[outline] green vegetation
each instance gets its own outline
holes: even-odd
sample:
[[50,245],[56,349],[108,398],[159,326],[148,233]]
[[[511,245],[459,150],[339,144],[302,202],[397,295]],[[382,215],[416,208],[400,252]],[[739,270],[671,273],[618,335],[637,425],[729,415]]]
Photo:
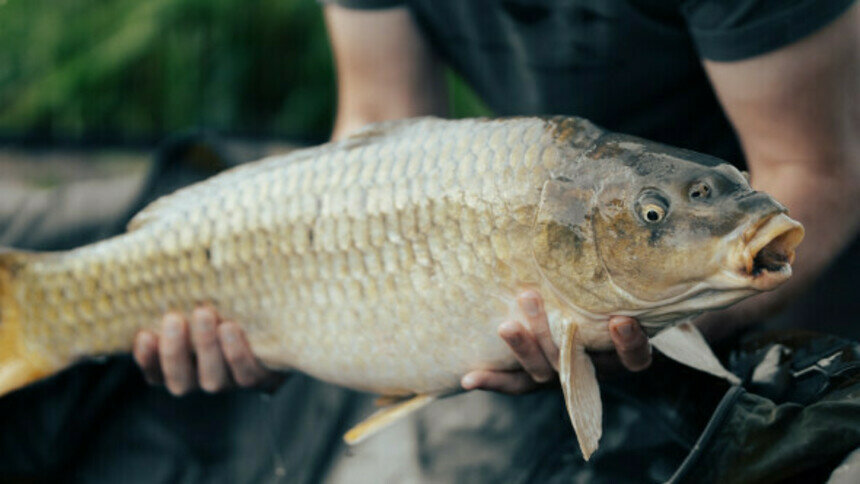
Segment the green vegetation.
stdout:
[[[149,139],[188,129],[201,127],[224,132],[323,140],[329,131],[335,99],[333,69],[319,4],[311,0],[0,0],[0,133],[6,136],[39,134],[63,138],[99,135],[132,139]],[[463,84],[451,75],[453,115],[486,114],[486,109]]]

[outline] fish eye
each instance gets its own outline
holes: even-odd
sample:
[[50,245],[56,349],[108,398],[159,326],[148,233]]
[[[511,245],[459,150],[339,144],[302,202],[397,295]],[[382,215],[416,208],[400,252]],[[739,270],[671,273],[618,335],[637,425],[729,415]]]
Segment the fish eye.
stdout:
[[653,224],[661,222],[666,216],[669,210],[669,200],[658,190],[650,188],[640,194],[639,200],[636,203],[634,210],[642,221],[648,224]]
[[660,222],[664,218],[666,213],[665,208],[655,203],[646,203],[641,206],[640,213],[641,217],[648,223],[653,223]]
[[691,200],[703,200],[709,198],[712,190],[710,186],[706,183],[701,181],[695,183],[690,187],[689,192],[689,196]]

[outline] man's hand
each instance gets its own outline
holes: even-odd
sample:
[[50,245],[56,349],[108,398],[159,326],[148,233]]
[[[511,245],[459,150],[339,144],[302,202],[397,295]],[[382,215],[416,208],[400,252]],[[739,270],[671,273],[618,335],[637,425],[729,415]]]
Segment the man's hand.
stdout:
[[[465,390],[480,389],[489,390],[512,394],[519,394],[533,390],[542,384],[553,380],[559,367],[559,351],[552,339],[543,302],[539,295],[533,291],[525,291],[518,299],[519,306],[527,319],[527,328],[517,321],[506,322],[500,325],[499,333],[503,340],[510,346],[523,370],[509,371],[494,371],[484,370],[472,371],[463,377],[461,384]],[[593,360],[600,373],[607,373],[621,366],[631,371],[642,371],[651,364],[651,348],[647,337],[633,318],[617,316],[610,319],[609,324],[610,335],[615,346],[617,354],[605,353],[593,354]]]
[[172,394],[179,396],[200,388],[211,393],[237,387],[269,387],[280,381],[280,375],[264,368],[253,354],[241,328],[234,321],[222,321],[214,309],[207,306],[200,306],[193,311],[190,323],[181,313],[173,312],[166,314],[162,321],[159,335],[149,331],[141,331],[135,338],[133,353],[135,360],[142,370],[146,381],[153,385],[164,384]]

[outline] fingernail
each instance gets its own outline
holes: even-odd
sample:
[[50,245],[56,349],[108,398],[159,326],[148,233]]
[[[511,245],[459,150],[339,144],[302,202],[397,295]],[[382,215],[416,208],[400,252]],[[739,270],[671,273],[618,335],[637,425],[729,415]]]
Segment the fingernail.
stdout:
[[225,326],[222,330],[222,335],[225,343],[232,344],[238,342],[238,336],[236,328],[229,326]]
[[536,297],[529,296],[525,298],[524,297],[522,307],[527,316],[532,317],[538,316],[539,312],[539,307]]
[[504,338],[510,340],[519,340],[519,324],[510,321],[501,323],[498,329],[499,334]]
[[176,315],[170,314],[165,317],[165,335],[169,337],[176,337],[180,335],[181,331],[181,321]]
[[537,374],[538,375],[532,374],[531,376],[533,380],[534,380],[538,383],[545,383],[549,381],[552,377],[552,375]]
[[138,338],[138,346],[151,347],[154,343],[154,339],[152,335],[146,332],[141,332]]
[[208,307],[204,306],[199,306],[194,311],[194,319],[200,321],[209,322],[214,319],[212,310]]
[[632,323],[628,322],[624,322],[615,325],[616,330],[619,335],[622,339],[629,340],[634,337],[634,328]]
[[211,330],[214,326],[212,321],[207,318],[199,318],[192,321],[192,323],[196,332],[203,332]]
[[470,390],[476,387],[478,382],[476,378],[472,375],[467,375],[462,378],[461,382],[461,386],[466,390]]

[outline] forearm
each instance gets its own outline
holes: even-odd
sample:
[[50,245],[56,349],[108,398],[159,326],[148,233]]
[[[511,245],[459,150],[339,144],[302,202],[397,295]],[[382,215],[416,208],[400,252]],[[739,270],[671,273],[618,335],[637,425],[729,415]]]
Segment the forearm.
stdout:
[[367,124],[381,121],[431,115],[443,116],[447,114],[447,94],[442,74],[435,71],[430,74],[432,78],[405,85],[399,83],[399,88],[391,90],[390,96],[383,100],[369,92],[353,86],[340,86],[339,91],[339,101],[332,135],[332,139],[336,140]]
[[347,102],[343,102],[344,106],[338,108],[332,133],[331,139],[336,140],[343,137],[367,124],[388,120],[430,115],[445,116],[447,112],[447,102],[445,98],[426,96],[422,102],[408,102],[411,100],[391,100],[379,106],[369,102],[363,103],[359,102],[347,104]]
[[368,123],[426,115],[444,115],[447,110],[447,94],[441,62],[421,35],[407,8],[396,8],[373,11],[355,11],[335,6],[327,6],[325,12],[329,34],[333,48],[338,79],[338,106],[332,138],[337,139]]

